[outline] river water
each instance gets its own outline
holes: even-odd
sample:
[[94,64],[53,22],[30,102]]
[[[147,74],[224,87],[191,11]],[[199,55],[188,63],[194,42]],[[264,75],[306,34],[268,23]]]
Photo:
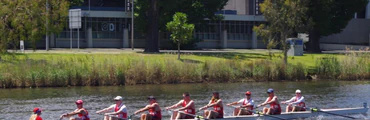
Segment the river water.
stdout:
[[[95,113],[96,111],[105,108],[114,103],[113,98],[118,95],[124,96],[124,102],[128,108],[129,114],[145,106],[148,102],[146,97],[150,95],[156,96],[158,102],[162,108],[177,103],[182,97],[182,92],[189,92],[192,98],[195,102],[196,108],[206,105],[212,95],[212,91],[218,91],[224,104],[239,100],[244,97],[244,93],[248,90],[252,92],[252,97],[258,105],[267,98],[266,89],[273,88],[280,101],[287,100],[293,97],[296,89],[300,89],[308,107],[329,108],[362,107],[364,102],[370,103],[370,81],[343,81],[339,82],[333,81],[311,81],[309,82],[257,82],[243,83],[195,84],[157,85],[114,86],[92,87],[76,87],[54,88],[33,88],[11,89],[0,89],[0,120],[27,120],[31,114],[34,107],[41,107],[43,111],[41,116],[46,120],[57,119],[62,114],[72,111],[77,108],[74,102],[78,99],[84,100],[84,106],[89,112],[92,120],[100,120],[104,117]],[[311,119],[343,119],[345,118],[330,116],[319,116]],[[370,119],[369,112],[367,114],[351,115],[354,117],[365,119]],[[232,114],[232,108],[224,106],[224,111],[227,116]],[[169,112],[162,111],[164,118],[168,119],[170,115]],[[282,105],[282,110],[285,111],[285,105]]]

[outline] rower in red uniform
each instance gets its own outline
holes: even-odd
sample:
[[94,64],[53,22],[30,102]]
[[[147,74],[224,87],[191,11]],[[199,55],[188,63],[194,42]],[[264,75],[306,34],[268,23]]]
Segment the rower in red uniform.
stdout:
[[[61,115],[61,118],[68,117],[66,118],[70,118],[70,120],[90,120],[90,118],[88,112],[84,107],[83,109],[83,102],[82,100],[78,100],[74,103],[76,103],[77,109],[72,112],[65,114]],[[71,117],[74,115],[79,115],[76,117]]]
[[[178,109],[173,110],[172,120],[177,119],[194,119],[195,113],[195,108],[194,101],[190,99],[190,94],[188,92],[184,92],[182,96],[183,96],[183,100],[181,100],[177,103],[171,106],[167,107],[166,106],[166,110],[175,109],[173,108],[178,108]],[[181,107],[179,108],[177,107]]]
[[44,120],[40,117],[41,113],[41,109],[36,107],[35,109],[34,107],[33,113],[29,119],[30,120]]
[[[60,117],[62,118],[66,117],[71,119],[69,120],[90,120],[89,113],[84,107],[83,109],[83,102],[82,100],[78,100],[74,103],[76,103],[77,109],[72,112],[61,115]],[[77,115],[77,117],[72,117],[73,115]]]
[[233,114],[234,116],[247,115],[252,115],[253,111],[252,111],[254,107],[254,101],[251,97],[251,92],[249,91],[248,90],[245,94],[246,97],[238,101],[227,104],[229,106],[235,105],[239,104],[239,106],[234,109],[234,114]]
[[306,107],[304,98],[301,94],[301,90],[297,89],[295,92],[296,96],[293,97],[289,100],[281,102],[283,104],[288,104],[288,106],[286,108],[286,112],[302,111],[306,111]]
[[[97,114],[102,113],[106,113],[104,114],[105,116],[105,120],[114,120],[123,119],[127,119],[127,108],[123,103],[123,97],[119,96],[118,96],[114,98],[115,104],[114,104],[107,108],[100,110],[96,112]],[[114,117],[109,117],[112,116]]]
[[265,107],[263,109],[263,114],[270,114],[272,115],[281,114],[281,109],[280,105],[278,101],[278,97],[274,95],[274,91],[271,87],[267,92],[269,97],[267,98],[265,102],[257,106],[257,107],[264,106],[268,104],[270,104],[270,107],[269,108]]
[[206,109],[210,107],[213,107],[213,110],[205,110],[204,115],[207,119],[210,119],[223,118],[224,113],[223,110],[223,106],[222,101],[219,96],[219,93],[218,92],[214,92],[212,98],[207,105],[200,108],[200,110],[202,110]]
[[150,104],[145,107],[136,111],[134,114],[137,114],[143,112],[147,110],[149,111],[149,114],[142,114],[141,116],[141,120],[161,120],[162,118],[161,109],[154,96],[150,96],[148,97],[149,103]]

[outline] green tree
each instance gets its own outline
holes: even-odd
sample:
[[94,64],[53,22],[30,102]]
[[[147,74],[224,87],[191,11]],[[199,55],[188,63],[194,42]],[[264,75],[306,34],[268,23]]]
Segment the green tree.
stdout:
[[280,44],[284,54],[284,63],[287,64],[287,52],[289,48],[289,47],[286,43],[286,39],[292,36],[294,32],[300,31],[304,29],[306,25],[304,24],[305,20],[305,14],[307,10],[307,4],[306,0],[265,0],[261,5],[261,11],[263,14],[265,18],[268,23],[267,25],[263,24],[254,27],[253,30],[256,31],[257,35],[260,36],[268,41],[278,41]]
[[193,34],[194,26],[193,24],[188,24],[187,21],[187,15],[183,13],[179,12],[177,12],[173,17],[173,21],[169,22],[166,26],[168,31],[171,32],[171,38],[176,44],[177,42],[178,48],[178,60],[180,60],[180,45],[188,42],[188,40],[192,39]]
[[[68,0],[68,2],[69,2],[71,6],[79,6],[83,4],[84,2],[84,0]],[[88,2],[88,1],[87,0],[87,2]]]
[[228,0],[159,0],[161,1],[155,0],[136,0],[135,3],[135,12],[136,16],[135,21],[139,24],[135,24],[136,28],[142,33],[144,33],[146,37],[146,41],[145,52],[158,52],[159,50],[158,44],[159,36],[159,31],[164,32],[166,29],[166,24],[173,18],[169,15],[173,15],[176,12],[181,12],[190,15],[187,17],[189,23],[198,23],[202,22],[206,18],[214,19],[215,15],[214,13],[222,9],[226,4]]
[[312,20],[313,25],[307,31],[309,34],[308,51],[317,53],[321,52],[320,47],[320,43],[319,41],[322,36],[326,36],[339,33],[346,27],[348,23],[353,17],[356,12],[359,12],[364,9],[368,2],[368,0],[309,0],[307,15],[310,20]]
[[[11,45],[15,48],[18,44],[20,40],[24,40],[28,41],[33,44],[33,48],[35,48],[36,41],[42,39],[42,36],[48,33],[56,33],[60,32],[63,28],[64,22],[68,14],[69,3],[65,0],[11,0],[2,0],[0,6],[2,9],[0,12],[0,33],[0,45],[3,52],[7,49],[8,45]],[[45,28],[48,26],[48,29]]]

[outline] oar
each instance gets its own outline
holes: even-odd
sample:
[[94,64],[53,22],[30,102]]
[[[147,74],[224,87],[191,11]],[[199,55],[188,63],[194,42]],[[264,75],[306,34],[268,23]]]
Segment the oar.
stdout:
[[[233,106],[229,106],[229,107],[242,109],[246,110],[252,113],[255,113],[255,111],[247,109],[248,108],[242,108],[237,106],[231,105]],[[255,107],[252,109],[256,109],[260,107]]]
[[[196,114],[201,111],[199,110],[198,109],[195,113],[195,115],[193,114],[186,113],[182,111],[177,111],[177,112],[191,116],[194,116],[192,117],[202,119],[205,117],[197,115]],[[171,111],[173,112],[173,110],[168,110]]]
[[255,113],[261,115],[274,118],[281,120],[286,120],[288,119],[278,117],[276,116],[265,114],[264,114],[261,112],[256,111]]
[[106,115],[102,113],[97,113],[105,116],[107,116],[121,120],[128,120],[130,118],[121,118],[111,115]]
[[311,111],[316,112],[320,112],[328,114],[333,115],[344,117],[352,119],[357,119],[357,118],[349,116],[337,114],[324,111],[320,110],[316,108],[311,108]]

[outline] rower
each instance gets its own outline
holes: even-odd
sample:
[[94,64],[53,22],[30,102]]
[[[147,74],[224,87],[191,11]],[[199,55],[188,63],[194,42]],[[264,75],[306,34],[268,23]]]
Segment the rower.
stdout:
[[296,96],[293,97],[289,100],[281,102],[283,104],[288,104],[288,106],[286,108],[286,112],[302,111],[306,111],[306,106],[304,101],[304,97],[301,94],[301,90],[297,89],[295,92]]
[[[183,100],[181,100],[177,103],[169,107],[166,107],[166,110],[175,109],[173,108],[181,107],[173,111],[173,114],[171,119],[194,119],[195,113],[195,108],[194,101],[190,99],[190,94],[188,92],[184,92],[182,96],[183,96]],[[184,111],[182,112],[177,112],[179,111]]]
[[[123,101],[123,97],[119,96],[118,96],[114,98],[115,104],[112,105],[107,108],[105,108],[96,112],[97,114],[102,113],[106,113],[103,115],[105,115],[104,119],[107,120],[112,120],[127,119],[127,107],[124,105],[122,101]],[[111,119],[109,119],[110,117],[110,115],[112,115]]]
[[136,111],[134,114],[137,114],[148,110],[149,112],[149,114],[142,114],[141,116],[141,120],[161,120],[162,118],[161,109],[159,105],[156,101],[156,98],[153,96],[149,96],[148,99],[149,103],[150,104],[145,107]]
[[[66,118],[70,118],[70,120],[90,120],[88,112],[84,107],[83,109],[83,101],[81,100],[77,100],[75,103],[77,107],[77,109],[76,109],[72,112],[61,115],[61,118],[68,117]],[[71,117],[75,115],[79,115],[76,117]]]
[[227,104],[229,106],[240,104],[242,104],[234,109],[234,114],[233,114],[234,116],[247,115],[252,115],[253,112],[252,111],[254,107],[254,101],[251,97],[251,92],[249,91],[248,90],[245,94],[246,97],[238,101],[237,101]]
[[268,92],[268,97],[264,103],[258,105],[257,107],[264,106],[268,104],[270,104],[270,107],[269,108],[265,107],[263,109],[263,114],[271,114],[269,115],[281,114],[281,109],[280,105],[278,101],[278,97],[274,95],[274,91],[271,87],[269,90],[268,88],[267,94]]
[[39,108],[37,107],[33,109],[33,113],[29,119],[30,120],[44,120],[39,116],[41,115],[41,111],[43,111]]
[[214,110],[205,110],[204,115],[207,119],[210,119],[223,118],[224,113],[223,112],[223,106],[222,101],[219,96],[219,93],[218,92],[214,92],[212,98],[207,105],[200,108],[200,110],[203,110],[213,106]]

